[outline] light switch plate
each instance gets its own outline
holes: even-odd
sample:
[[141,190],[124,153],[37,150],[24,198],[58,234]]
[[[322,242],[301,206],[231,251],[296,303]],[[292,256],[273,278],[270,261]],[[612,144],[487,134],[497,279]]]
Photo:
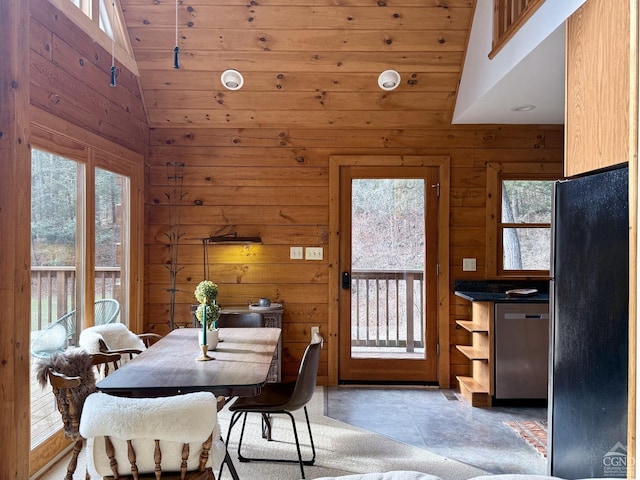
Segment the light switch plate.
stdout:
[[290,247],[290,259],[303,259],[303,247]]
[[463,267],[463,271],[476,271],[477,267],[476,260],[476,258],[463,258],[462,267]]
[[305,250],[305,259],[308,260],[322,260],[323,258],[323,248],[321,247],[306,247]]

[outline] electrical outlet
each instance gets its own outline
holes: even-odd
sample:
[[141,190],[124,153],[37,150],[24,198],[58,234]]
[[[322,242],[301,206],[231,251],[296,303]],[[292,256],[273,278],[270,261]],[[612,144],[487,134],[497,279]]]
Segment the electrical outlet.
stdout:
[[323,258],[323,248],[321,247],[306,247],[305,250],[305,259],[308,260],[322,260]]
[[462,262],[463,271],[476,271],[477,267],[476,263],[476,258],[463,258],[463,264]]
[[318,326],[312,326],[311,329],[311,340],[313,341],[316,335],[319,335],[319,331],[320,327]]
[[301,247],[290,247],[290,259],[303,259],[303,248]]

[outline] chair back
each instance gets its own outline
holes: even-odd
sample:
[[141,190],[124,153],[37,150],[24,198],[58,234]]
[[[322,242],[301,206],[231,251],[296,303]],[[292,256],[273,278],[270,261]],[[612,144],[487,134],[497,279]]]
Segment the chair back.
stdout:
[[195,392],[182,395],[153,398],[129,398],[97,393],[87,398],[79,432],[88,439],[87,457],[90,468],[106,478],[128,478],[131,472],[139,473],[142,478],[161,478],[180,478],[216,480],[211,469],[218,468],[224,459],[225,447],[221,439],[216,410],[216,397],[209,392]]
[[104,366],[107,373],[110,364],[115,369],[120,358],[120,354],[106,354],[92,355],[80,349],[75,349],[65,353],[59,353],[46,360],[41,360],[37,366],[37,378],[42,388],[46,386],[47,380],[51,384],[56,403],[63,422],[65,438],[75,441],[80,440],[79,427],[80,418],[86,398],[96,391],[96,384],[95,367]]
[[94,325],[102,325],[116,322],[120,310],[120,305],[118,301],[114,299],[103,299],[95,302],[94,311]]
[[303,407],[310,401],[315,391],[321,350],[323,345],[323,339],[320,335],[316,335],[314,339],[306,348],[300,366],[298,375],[294,389],[289,401],[284,409],[293,411]]
[[65,314],[50,325],[44,329],[33,333],[33,337],[31,343],[31,354],[35,357],[44,359],[49,358],[58,353],[62,353],[70,345],[75,344],[76,320],[76,311],[74,310]]
[[221,313],[218,320],[218,328],[227,328],[231,327],[236,328],[259,328],[263,326],[263,318],[261,314],[256,312],[250,312],[246,313]]

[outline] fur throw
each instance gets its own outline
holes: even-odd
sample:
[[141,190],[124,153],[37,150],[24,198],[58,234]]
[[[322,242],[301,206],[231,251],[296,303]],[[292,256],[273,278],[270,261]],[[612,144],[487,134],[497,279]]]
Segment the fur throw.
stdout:
[[217,426],[216,397],[208,392],[194,392],[182,395],[153,398],[137,398],[119,397],[101,393],[94,394],[87,399],[79,430],[85,438],[101,436],[108,436],[123,439],[144,439],[170,441],[183,443],[204,442]]
[[107,349],[134,349],[140,351],[147,350],[141,339],[127,328],[127,326],[121,323],[100,325],[87,328],[82,331],[79,338],[79,346],[91,353],[96,353],[100,352],[100,341],[104,342]]
[[[43,389],[47,384],[49,380],[49,371],[54,371],[69,377],[80,377],[82,383],[77,387],[72,389],[72,395],[71,400],[76,408],[80,418],[86,397],[96,391],[96,386],[95,369],[92,363],[92,356],[84,350],[79,349],[71,349],[63,353],[58,353],[47,359],[40,360],[36,368],[37,380]],[[68,411],[67,400],[64,391],[55,392],[57,404],[65,425],[65,436],[69,439],[74,440],[78,438],[78,432],[74,430],[68,417]]]

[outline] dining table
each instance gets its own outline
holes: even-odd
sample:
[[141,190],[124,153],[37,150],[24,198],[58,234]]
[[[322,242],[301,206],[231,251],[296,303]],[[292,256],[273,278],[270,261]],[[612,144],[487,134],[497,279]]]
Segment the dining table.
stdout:
[[273,356],[276,350],[281,333],[281,328],[220,328],[219,333],[219,342],[216,349],[207,353],[212,359],[208,361],[197,360],[202,354],[199,342],[200,329],[190,328],[183,328],[172,331],[149,348],[125,363],[97,383],[97,390],[113,395],[135,397],[151,397],[168,396],[208,390],[217,396],[233,397],[258,395],[267,379]]
[[[111,395],[135,397],[156,397],[176,395],[202,391],[211,392],[217,396],[233,397],[258,395],[267,381],[272,359],[276,350],[281,333],[281,328],[220,328],[219,333],[219,341],[214,351],[206,352],[212,359],[204,361],[199,359],[202,355],[199,339],[200,330],[195,328],[183,328],[172,331],[153,345],[122,365],[97,383],[97,390]],[[240,480],[227,450],[224,461],[230,470],[232,480]]]

